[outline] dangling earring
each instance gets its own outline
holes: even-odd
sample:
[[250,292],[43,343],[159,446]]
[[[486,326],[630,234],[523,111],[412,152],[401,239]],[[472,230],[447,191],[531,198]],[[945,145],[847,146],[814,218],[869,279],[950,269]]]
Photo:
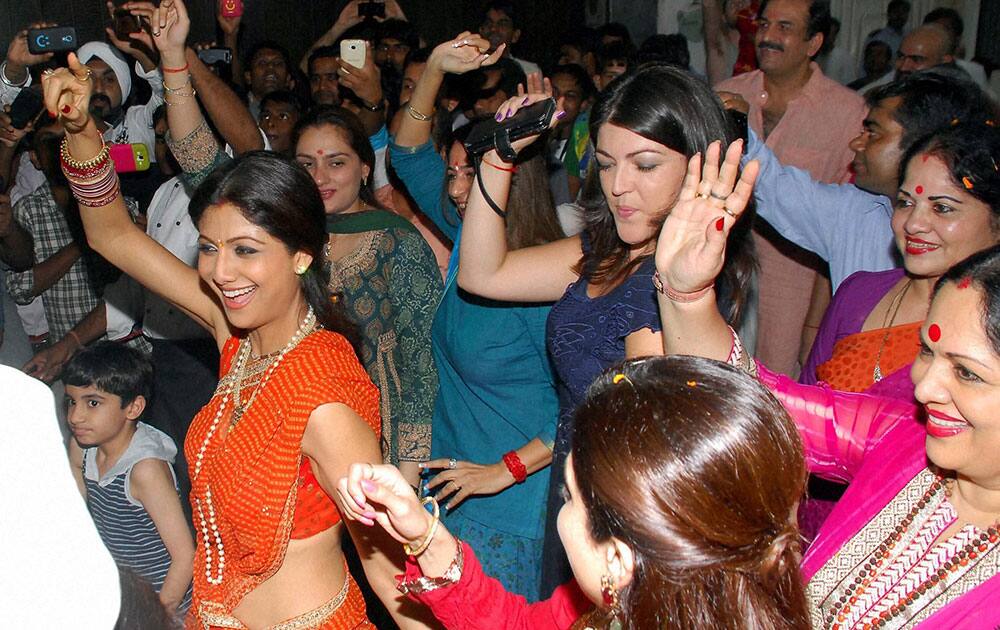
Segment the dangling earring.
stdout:
[[607,617],[608,621],[607,628],[610,630],[622,630],[622,622],[620,617],[621,609],[620,611],[619,593],[617,587],[617,581],[611,574],[604,574],[601,579],[601,591],[603,602],[607,610]]

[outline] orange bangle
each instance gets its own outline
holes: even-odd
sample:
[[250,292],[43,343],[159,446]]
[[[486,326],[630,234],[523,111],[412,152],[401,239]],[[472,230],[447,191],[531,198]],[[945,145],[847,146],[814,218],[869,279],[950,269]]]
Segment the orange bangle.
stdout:
[[189,65],[187,62],[183,67],[179,68],[171,68],[163,67],[161,68],[162,72],[167,73],[181,73],[189,70]]
[[497,170],[513,173],[517,173],[517,167],[515,166],[506,167],[497,165],[490,162],[483,157],[482,162],[492,167]]

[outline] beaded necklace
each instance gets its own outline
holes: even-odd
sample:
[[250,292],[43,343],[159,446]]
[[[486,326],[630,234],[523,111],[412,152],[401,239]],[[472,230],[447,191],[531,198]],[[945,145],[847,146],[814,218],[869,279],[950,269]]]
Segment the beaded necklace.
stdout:
[[[258,393],[264,389],[269,378],[277,369],[285,355],[299,344],[316,327],[316,318],[313,309],[309,307],[307,314],[295,333],[286,345],[273,359],[260,381],[253,390],[247,403],[241,406],[242,388],[241,381],[251,353],[250,343],[246,338],[240,341],[234,373],[237,377],[230,382],[223,394],[222,400],[197,454],[192,479],[192,484],[198,479],[208,445],[214,435],[225,412],[227,404],[232,396],[234,403],[232,425],[239,421],[238,412],[240,417],[254,402]],[[204,504],[200,498],[195,498],[195,506],[199,517],[201,534],[205,552],[205,573],[207,581],[214,586],[222,583],[225,563],[225,550],[217,522],[210,485],[206,484]],[[213,544],[213,540],[217,559],[215,577],[212,573]]]
[[[922,497],[902,520],[876,549],[853,578],[847,578],[848,590],[826,610],[823,627],[833,630],[842,630],[854,625],[846,622],[852,615],[855,605],[863,602],[863,596],[879,575],[880,570],[884,570],[895,548],[907,532],[920,512],[924,510],[943,489],[946,497],[951,497],[951,489],[943,477],[937,475]],[[941,564],[939,569],[931,573],[896,602],[881,612],[869,622],[864,623],[865,630],[879,628],[887,625],[927,592],[948,579],[950,573],[955,573],[995,546],[1000,540],[1000,522],[996,522],[977,535],[973,535]]]

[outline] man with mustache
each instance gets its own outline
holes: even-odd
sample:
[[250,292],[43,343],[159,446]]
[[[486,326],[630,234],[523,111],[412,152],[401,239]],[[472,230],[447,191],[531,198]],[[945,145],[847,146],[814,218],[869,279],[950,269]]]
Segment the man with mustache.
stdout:
[[135,69],[137,76],[147,81],[152,89],[149,101],[142,105],[126,106],[132,87],[132,79],[126,57],[118,50],[102,42],[92,41],[82,46],[77,53],[81,62],[90,68],[94,89],[90,104],[90,114],[94,116],[106,142],[111,143],[144,144],[149,151],[150,159],[154,161],[155,134],[153,128],[153,113],[163,102],[163,80],[156,64],[136,46],[126,46],[126,51],[136,59]]
[[[755,39],[759,69],[716,84],[716,90],[739,95],[749,104],[748,121],[750,127],[784,163],[804,169],[821,182],[846,182],[852,154],[847,144],[860,128],[866,109],[861,97],[824,75],[812,58],[818,54],[830,27],[829,3],[818,0],[766,0],[761,3]],[[801,337],[817,276],[818,259],[783,239],[763,221],[759,221],[755,232],[760,264],[759,329],[769,331],[758,341],[757,356],[774,369],[790,374],[796,373]],[[826,305],[821,303],[816,310],[821,315]]]

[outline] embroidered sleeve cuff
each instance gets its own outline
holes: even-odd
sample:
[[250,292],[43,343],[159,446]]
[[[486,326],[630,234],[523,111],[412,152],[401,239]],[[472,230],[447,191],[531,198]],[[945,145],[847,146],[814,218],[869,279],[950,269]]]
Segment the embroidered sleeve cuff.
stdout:
[[203,121],[200,125],[184,138],[176,140],[168,133],[166,138],[169,147],[180,165],[185,172],[200,172],[212,166],[220,149],[219,144],[209,128],[207,121]]

